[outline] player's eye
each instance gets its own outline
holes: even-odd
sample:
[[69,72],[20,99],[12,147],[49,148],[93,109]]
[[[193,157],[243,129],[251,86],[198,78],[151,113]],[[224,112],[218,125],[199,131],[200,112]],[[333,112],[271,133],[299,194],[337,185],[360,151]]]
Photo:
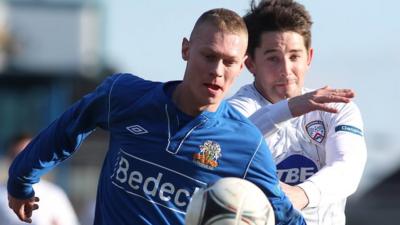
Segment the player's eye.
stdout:
[[297,61],[300,57],[300,55],[294,54],[296,55],[291,55],[290,58],[291,61]]
[[216,60],[217,58],[215,55],[211,54],[206,54],[205,57],[207,61],[212,62]]
[[229,67],[235,64],[237,62],[234,60],[224,60],[224,64]]
[[267,61],[274,62],[278,62],[279,61],[279,57],[275,56],[269,56],[268,58],[267,56]]

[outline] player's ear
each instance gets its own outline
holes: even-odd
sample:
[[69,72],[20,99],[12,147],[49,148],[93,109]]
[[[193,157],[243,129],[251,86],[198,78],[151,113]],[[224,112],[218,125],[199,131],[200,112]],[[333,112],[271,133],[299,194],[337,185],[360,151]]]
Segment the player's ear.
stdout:
[[183,38],[182,43],[182,47],[181,52],[183,60],[187,61],[189,58],[189,51],[190,43],[188,39],[187,38]]
[[251,56],[247,56],[247,58],[245,60],[245,64],[248,70],[253,74],[255,74],[255,64],[252,57]]
[[314,53],[313,48],[311,48],[308,50],[308,54],[307,65],[310,66],[313,56],[313,51]]
[[245,66],[246,61],[248,57],[247,53],[244,57],[240,67],[241,72]]

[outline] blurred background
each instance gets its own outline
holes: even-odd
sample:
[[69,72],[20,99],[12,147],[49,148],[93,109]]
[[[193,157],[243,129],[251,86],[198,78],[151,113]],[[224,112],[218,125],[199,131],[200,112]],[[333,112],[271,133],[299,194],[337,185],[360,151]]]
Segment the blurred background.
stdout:
[[[118,0],[114,1],[96,0],[0,0],[0,153],[4,156],[9,138],[22,131],[36,134],[54,120],[72,103],[93,89],[107,76],[116,72],[130,72],[151,80],[167,81],[182,79],[185,64],[180,54],[182,37],[188,37],[197,17],[209,8],[226,7],[244,15],[249,7],[249,0],[156,1],[142,0]],[[356,225],[381,224],[392,224],[400,218],[400,132],[398,128],[400,124],[396,118],[400,109],[400,29],[399,2],[392,0],[373,1],[367,0],[307,1],[300,1],[310,12],[314,21],[313,34],[314,59],[306,81],[306,87],[316,88],[328,85],[338,88],[353,88],[357,94],[355,100],[362,112],[368,149],[368,160],[365,172],[358,191],[348,200],[347,215],[347,224]],[[91,135],[76,154],[51,173],[54,181],[66,190],[83,225],[88,224],[86,212],[95,198],[99,171],[108,143],[107,133],[100,130]],[[236,92],[240,86],[252,82],[252,76],[245,70],[239,77],[230,94]],[[3,180],[7,175],[7,165],[0,161],[0,175]]]

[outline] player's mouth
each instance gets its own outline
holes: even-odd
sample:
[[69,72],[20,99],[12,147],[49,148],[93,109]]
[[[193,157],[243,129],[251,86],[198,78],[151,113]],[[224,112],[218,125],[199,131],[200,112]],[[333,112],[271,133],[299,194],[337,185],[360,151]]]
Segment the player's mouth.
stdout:
[[275,86],[280,87],[286,87],[296,83],[296,80],[294,79],[288,79],[286,80],[281,80],[275,83]]
[[222,87],[216,84],[208,83],[204,83],[204,87],[205,85],[208,91],[211,95],[217,95],[219,91],[223,91]]

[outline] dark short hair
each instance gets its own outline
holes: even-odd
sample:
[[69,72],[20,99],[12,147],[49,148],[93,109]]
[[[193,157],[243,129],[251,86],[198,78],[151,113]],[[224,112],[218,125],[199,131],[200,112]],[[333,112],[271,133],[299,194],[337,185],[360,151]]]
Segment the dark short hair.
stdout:
[[311,31],[312,21],[309,13],[303,5],[292,0],[263,0],[256,4],[254,0],[252,0],[250,11],[244,16],[244,20],[248,29],[249,37],[247,52],[249,56],[254,57],[255,48],[259,46],[260,44],[261,35],[265,32],[281,32],[292,31],[298,33],[303,37],[305,46],[307,50],[311,48]]

